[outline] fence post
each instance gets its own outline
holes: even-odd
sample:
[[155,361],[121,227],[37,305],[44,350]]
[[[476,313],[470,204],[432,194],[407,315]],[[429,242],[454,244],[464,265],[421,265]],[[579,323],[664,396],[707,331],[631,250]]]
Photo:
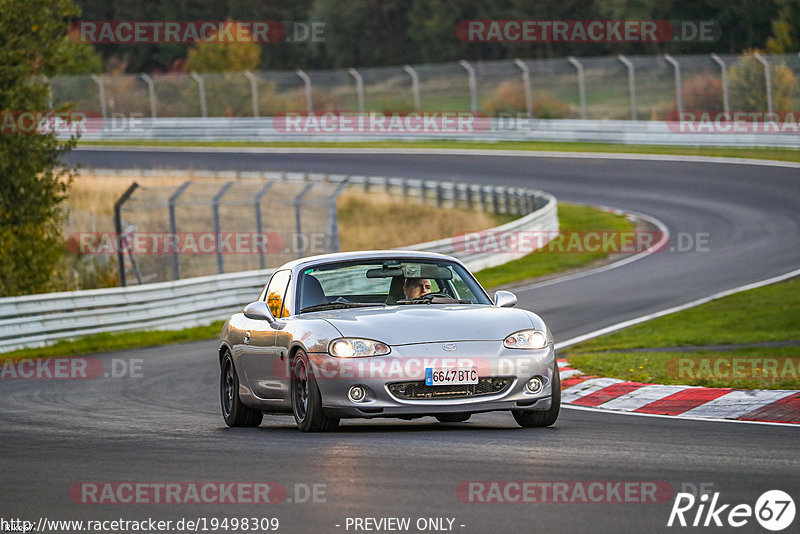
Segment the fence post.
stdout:
[[477,100],[477,87],[475,71],[471,64],[465,60],[462,60],[458,63],[466,70],[468,74],[469,85],[471,106],[471,111],[476,114],[478,109]]
[[326,234],[325,246],[324,253],[340,252],[340,245],[338,229],[338,223],[337,200],[340,195],[349,184],[349,177],[346,177],[338,186],[330,198],[329,203],[329,207],[328,228]]
[[[175,203],[182,194],[192,183],[192,181],[186,181],[178,187],[176,191],[169,197],[168,204],[170,228],[170,231],[173,236],[177,236],[177,226],[175,212]],[[173,251],[173,280],[180,280],[180,270],[177,246]]]
[[[255,211],[257,232],[259,236],[263,236],[263,226],[261,210],[261,201],[274,184],[274,182],[267,182],[258,194],[254,197],[254,205]],[[266,244],[265,242],[259,249],[259,269],[265,269],[264,247]]]
[[219,204],[222,198],[234,183],[234,181],[229,181],[224,185],[212,199],[212,205],[214,224],[214,229],[216,238],[217,250],[217,258],[218,274],[224,274],[224,265],[221,247],[220,246],[220,241],[221,227],[219,215]]
[[525,94],[526,108],[527,115],[532,118],[534,117],[533,103],[529,68],[521,59],[514,59],[515,64],[522,72],[523,85]]
[[151,118],[156,118],[156,99],[154,87],[154,82],[152,78],[148,75],[143,73],[144,74],[140,74],[141,79],[146,83],[148,87],[148,91],[150,108]]
[[206,119],[207,116],[207,112],[206,95],[205,90],[204,81],[201,75],[196,72],[192,72],[191,77],[197,82],[198,86],[200,102],[201,110],[201,116]]
[[635,85],[635,71],[633,63],[623,55],[619,54],[618,58],[627,68],[628,72],[628,76],[631,112],[631,120],[638,120],[637,111],[636,86]]
[[307,112],[312,114],[313,110],[313,98],[311,80],[309,76],[301,69],[297,69],[295,72],[301,79],[304,83],[305,91]]
[[246,69],[243,74],[248,80],[250,82],[251,90],[252,101],[253,117],[259,117],[259,100],[257,84],[257,80],[253,73]]
[[354,68],[349,68],[348,71],[350,75],[354,78],[356,83],[357,99],[358,111],[362,113],[365,111],[364,89],[363,84],[363,79],[359,72]]
[[52,85],[50,84],[50,80],[47,76],[43,75],[41,75],[42,83],[46,85],[47,85],[48,93],[48,109],[52,109],[53,107],[52,90]]
[[296,225],[296,232],[295,241],[297,257],[301,257],[301,246],[300,240],[302,236],[301,217],[301,206],[303,198],[313,186],[313,183],[307,183],[300,193],[295,197],[294,201]]
[[414,107],[416,111],[421,111],[421,105],[420,92],[419,79],[417,73],[410,65],[404,65],[404,69],[406,73],[408,73],[411,78],[412,84],[412,93],[413,97]]
[[[138,186],[137,182],[133,182],[131,186],[121,195],[114,205],[114,225],[118,243],[119,242],[122,232],[121,209],[123,205],[130,197]],[[124,253],[121,246],[119,246],[117,252],[118,267],[120,283],[123,288],[127,285],[124,261]]]
[[104,120],[107,116],[107,105],[105,95],[105,90],[103,81],[101,77],[93,74],[90,79],[94,80],[98,87],[99,93],[99,97],[101,108],[101,113]]
[[577,72],[579,95],[581,110],[581,117],[584,121],[588,118],[588,114],[585,81],[585,76],[583,66],[577,58],[570,56],[566,59],[575,67]]
[[764,66],[765,80],[765,88],[767,100],[767,109],[768,113],[773,113],[773,105],[772,90],[771,77],[770,66],[766,58],[763,57],[760,53],[756,52],[753,56]]
[[668,54],[664,54],[664,59],[672,65],[674,69],[674,78],[676,98],[676,103],[679,116],[680,117],[683,111],[682,86],[680,66],[677,60]]
[[727,67],[725,63],[716,53],[712,53],[711,58],[720,66],[721,72],[721,81],[723,97],[723,106],[725,113],[730,113],[729,96],[728,90],[727,71]]

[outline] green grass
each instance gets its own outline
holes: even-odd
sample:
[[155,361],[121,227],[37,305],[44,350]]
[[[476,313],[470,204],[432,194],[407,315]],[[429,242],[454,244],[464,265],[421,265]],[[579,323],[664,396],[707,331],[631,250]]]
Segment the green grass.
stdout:
[[74,340],[65,340],[46,347],[21,349],[1,354],[0,359],[13,359],[39,357],[60,357],[105,352],[172,344],[217,338],[225,321],[217,321],[208,325],[173,331],[162,330],[97,334],[81,337]]
[[506,141],[502,142],[428,141],[344,142],[330,143],[312,142],[274,143],[219,141],[210,142],[156,141],[141,140],[139,141],[82,141],[80,145],[90,147],[95,145],[116,146],[160,146],[173,147],[192,146],[225,147],[324,148],[409,148],[426,149],[431,148],[454,149],[474,149],[585,152],[704,156],[778,160],[796,162],[800,162],[800,150],[788,148],[745,148],[633,145],[626,145],[603,143]]
[[[608,254],[604,252],[553,252],[539,251],[502,265],[485,269],[475,273],[480,283],[486,288],[490,288],[587,266],[592,263],[607,258]],[[560,232],[615,231],[630,232],[635,226],[625,217],[607,212],[588,206],[563,203],[558,203],[558,210]]]
[[725,378],[677,378],[674,370],[670,370],[666,363],[675,358],[697,357],[730,358],[785,357],[800,358],[800,347],[760,348],[734,348],[722,351],[701,350],[690,352],[618,352],[627,349],[650,347],[706,346],[710,345],[752,343],[791,340],[800,340],[800,278],[731,295],[694,308],[662,317],[570,347],[566,352],[571,365],[588,374],[645,382],[698,385],[712,387],[758,388],[767,389],[800,389],[800,378],[790,374],[781,380],[773,377]]

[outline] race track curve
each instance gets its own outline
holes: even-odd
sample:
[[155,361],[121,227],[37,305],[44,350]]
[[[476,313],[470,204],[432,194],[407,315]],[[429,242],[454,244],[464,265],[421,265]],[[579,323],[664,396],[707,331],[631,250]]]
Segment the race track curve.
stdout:
[[[441,425],[432,420],[347,422],[337,434],[303,436],[290,418],[268,417],[259,429],[227,429],[219,414],[214,341],[104,354],[101,359],[142,359],[142,377],[89,380],[0,380],[0,453],[3,459],[0,516],[30,519],[126,519],[200,517],[279,517],[282,532],[348,532],[346,517],[411,517],[413,522],[420,517],[452,517],[455,532],[666,532],[672,498],[653,503],[464,503],[456,489],[465,481],[628,481],[669,483],[677,493],[685,485],[711,484],[722,503],[754,503],[764,490],[780,489],[800,499],[800,461],[796,454],[800,429],[776,426],[640,417],[565,409],[555,428],[518,430],[509,414],[475,415],[469,423]],[[516,290],[521,306],[541,313],[559,341],[800,267],[800,167],[718,163],[471,154],[366,153],[322,151],[283,153],[271,151],[187,151],[80,149],[67,158],[87,167],[297,171],[396,176],[535,187],[555,194],[558,200],[589,203],[645,213],[664,222],[672,236],[708,234],[708,251],[664,251],[612,270],[559,283]],[[271,505],[172,505],[74,504],[68,489],[80,481],[270,481],[284,484],[295,501],[295,485],[327,484],[324,502],[285,502]],[[755,519],[739,531],[759,531]]]

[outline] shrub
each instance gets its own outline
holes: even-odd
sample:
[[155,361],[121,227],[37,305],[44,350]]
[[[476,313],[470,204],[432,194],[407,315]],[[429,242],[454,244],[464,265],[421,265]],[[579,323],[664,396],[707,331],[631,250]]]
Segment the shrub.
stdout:
[[[493,94],[484,104],[484,109],[491,115],[497,116],[502,113],[525,113],[527,109],[524,89],[521,83],[508,81],[500,84]],[[571,105],[546,92],[540,91],[533,94],[533,109],[535,118],[548,119],[568,118],[571,114]]]
[[712,74],[703,74],[686,79],[682,85],[683,105],[684,109],[690,111],[724,111],[723,98],[723,91],[720,77]]
[[[754,49],[745,51],[736,64],[730,68],[729,79],[729,86],[732,109],[738,111],[767,111],[767,104],[765,76],[763,64],[753,55],[759,51]],[[770,68],[772,88],[773,109],[777,111],[787,111],[793,109],[792,102],[792,95],[796,86],[796,80],[793,74],[783,61],[779,64],[770,64]]]

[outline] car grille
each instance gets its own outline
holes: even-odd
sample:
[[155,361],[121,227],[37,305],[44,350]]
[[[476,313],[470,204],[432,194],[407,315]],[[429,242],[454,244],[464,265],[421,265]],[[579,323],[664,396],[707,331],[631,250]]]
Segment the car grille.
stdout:
[[388,386],[390,393],[397,398],[406,400],[470,398],[474,397],[499,394],[507,390],[514,381],[514,377],[507,376],[503,377],[490,377],[480,378],[478,384],[462,385],[449,385],[427,386],[424,381],[403,382],[393,383]]

